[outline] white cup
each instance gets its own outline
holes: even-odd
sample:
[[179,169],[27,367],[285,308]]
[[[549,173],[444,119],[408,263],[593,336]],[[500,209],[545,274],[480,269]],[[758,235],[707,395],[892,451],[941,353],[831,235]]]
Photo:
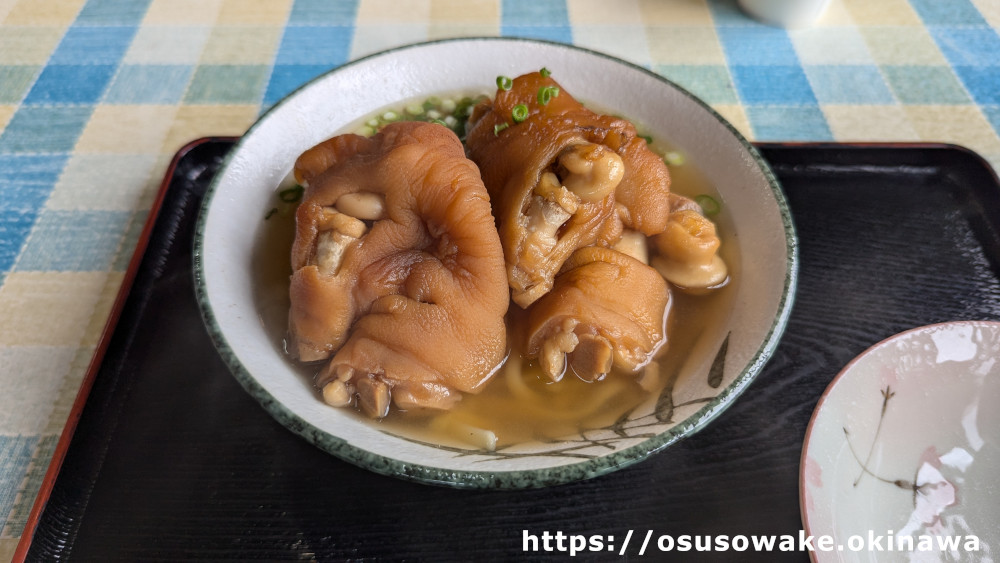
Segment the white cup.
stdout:
[[738,0],[740,7],[751,16],[766,23],[786,27],[802,27],[810,25],[821,16],[831,0]]

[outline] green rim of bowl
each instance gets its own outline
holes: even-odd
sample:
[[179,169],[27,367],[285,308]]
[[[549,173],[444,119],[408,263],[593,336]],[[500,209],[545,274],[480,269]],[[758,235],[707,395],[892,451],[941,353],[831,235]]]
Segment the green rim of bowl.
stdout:
[[781,216],[785,233],[787,269],[777,313],[762,343],[751,360],[736,378],[712,400],[673,427],[626,449],[593,459],[550,468],[504,471],[477,471],[448,469],[405,462],[370,452],[316,427],[292,412],[270,394],[239,361],[217,323],[208,300],[203,264],[204,231],[207,214],[222,174],[243,142],[242,137],[229,152],[205,193],[195,230],[194,261],[195,294],[204,323],[218,352],[240,384],[280,423],[317,447],[341,459],[380,474],[423,483],[463,488],[492,488],[515,489],[543,487],[592,478],[632,465],[698,431],[722,413],[757,376],[776,348],[790,316],[798,274],[798,244],[792,217],[780,185],[768,164],[752,144],[726,120],[703,101],[676,83],[645,68],[603,53],[567,44],[535,39],[503,37],[477,37],[438,40],[407,45],[378,52],[341,65],[307,82],[276,103],[261,115],[244,136],[250,135],[272,112],[302,90],[330,75],[375,58],[402,51],[443,43],[484,42],[534,43],[572,50],[607,59],[645,74],[682,93],[702,107],[727,128],[744,147],[767,179]]

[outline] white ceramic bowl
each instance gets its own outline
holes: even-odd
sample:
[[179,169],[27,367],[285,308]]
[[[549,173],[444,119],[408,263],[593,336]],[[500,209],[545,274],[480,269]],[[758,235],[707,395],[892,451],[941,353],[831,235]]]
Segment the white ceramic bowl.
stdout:
[[[996,486],[1000,468],[1000,323],[968,321],[933,325],[904,332],[873,346],[845,367],[824,393],[808,429],[801,464],[800,495],[805,529],[811,536],[831,536],[830,549],[813,553],[817,561],[871,561],[873,550],[870,537],[880,537],[878,560],[895,561],[985,560],[1000,547],[1000,489]],[[958,542],[956,551],[940,549],[939,538]],[[965,551],[973,546],[968,536],[976,536],[979,551]]]
[[[377,472],[418,481],[466,487],[528,487],[548,485],[596,476],[633,463],[700,429],[731,403],[759,372],[777,345],[789,314],[796,277],[797,249],[793,226],[778,183],[754,147],[706,105],[659,75],[605,55],[569,46],[532,40],[486,39],[444,40],[399,48],[354,61],[312,81],[270,109],[236,145],[206,194],[197,230],[195,256],[196,288],[204,319],[215,344],[237,379],[276,419],[317,446],[341,458]],[[679,148],[719,191],[735,229],[740,258],[734,265],[734,308],[720,329],[697,344],[669,397],[651,401],[617,429],[587,432],[587,436],[567,436],[564,442],[522,444],[501,452],[458,452],[400,438],[348,412],[324,405],[310,384],[274,345],[255,302],[251,268],[264,214],[273,205],[275,189],[304,150],[385,107],[399,107],[400,101],[463,90],[491,91],[498,75],[515,76],[546,66],[567,90],[579,99],[619,111]]]

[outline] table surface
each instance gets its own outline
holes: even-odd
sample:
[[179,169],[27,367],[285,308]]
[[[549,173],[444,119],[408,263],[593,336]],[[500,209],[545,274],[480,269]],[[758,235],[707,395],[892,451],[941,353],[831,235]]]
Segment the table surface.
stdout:
[[966,145],[1000,168],[1000,2],[993,0],[833,0],[823,17],[809,28],[787,30],[760,24],[744,16],[732,0],[635,0],[610,3],[599,0],[358,0],[331,3],[307,0],[0,0],[0,389],[0,560],[12,555],[164,173],[173,154],[189,140],[208,135],[238,135],[277,100],[310,78],[352,59],[393,46],[445,37],[497,35],[548,38],[605,52],[657,71],[700,96],[750,139],[762,141],[935,141]]

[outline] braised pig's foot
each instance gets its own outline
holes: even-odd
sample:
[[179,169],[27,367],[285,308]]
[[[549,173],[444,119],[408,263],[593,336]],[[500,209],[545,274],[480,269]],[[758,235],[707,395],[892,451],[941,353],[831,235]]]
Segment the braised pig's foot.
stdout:
[[588,381],[600,380],[615,367],[631,373],[649,361],[665,341],[664,325],[670,291],[663,279],[656,271],[628,254],[609,248],[588,247],[578,250],[566,263],[566,268],[557,278],[552,290],[528,309],[526,350],[530,357],[537,355],[542,370],[553,382],[561,379],[569,367],[577,377]]
[[686,291],[699,293],[725,284],[728,279],[728,270],[725,262],[718,254],[720,243],[715,224],[693,209],[682,209],[671,214],[666,230],[654,239],[660,254],[653,262],[654,267],[671,283]]
[[512,295],[513,301],[525,308],[552,288],[553,263],[559,262],[552,254],[560,242],[563,228],[584,204],[598,203],[613,193],[622,178],[624,167],[621,159],[617,154],[603,146],[591,143],[577,143],[563,150],[552,167],[542,173],[530,196],[522,222],[525,230],[525,239],[510,276],[519,281]]
[[309,186],[297,213],[296,238],[292,254],[290,328],[302,358],[331,360],[315,379],[324,401],[333,406],[355,405],[370,417],[386,416],[392,403],[401,408],[449,408],[466,392],[477,392],[492,375],[506,352],[504,314],[510,302],[503,253],[491,213],[489,198],[475,165],[468,159],[458,138],[447,128],[429,123],[392,123],[370,140],[350,135],[333,138],[304,153],[296,166],[296,175]]

